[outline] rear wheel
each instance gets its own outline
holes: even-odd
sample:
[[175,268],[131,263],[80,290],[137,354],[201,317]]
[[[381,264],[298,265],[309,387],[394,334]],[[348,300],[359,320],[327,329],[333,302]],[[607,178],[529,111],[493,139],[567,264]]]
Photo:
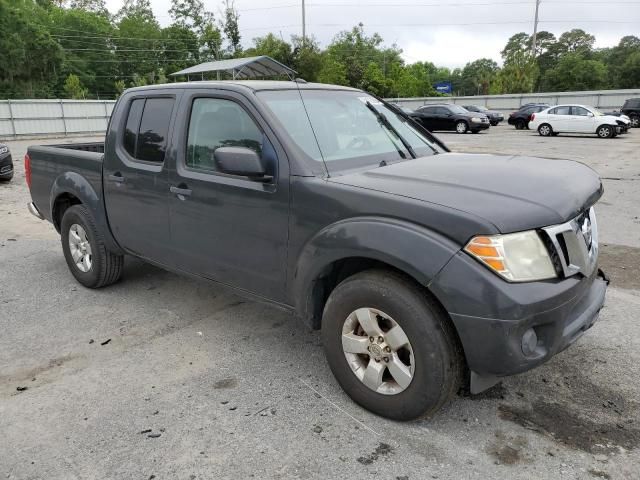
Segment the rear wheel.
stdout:
[[538,129],[538,133],[542,136],[550,136],[554,134],[552,127],[548,124],[544,124],[540,125]]
[[456,335],[445,313],[421,288],[405,277],[390,271],[373,270],[357,274],[343,281],[331,294],[324,309],[322,325],[322,338],[328,362],[335,377],[347,394],[358,404],[379,415],[398,420],[409,420],[420,416],[433,414],[458,391],[462,380],[463,362]]
[[635,128],[636,128],[640,127],[640,116],[635,115],[631,115],[633,116],[630,116],[631,126]]
[[456,130],[457,133],[462,134],[466,133],[468,129],[468,126],[466,122],[462,121],[458,121],[455,126]]
[[526,128],[526,124],[524,120],[517,120],[515,123],[515,128],[518,130],[522,130]]
[[65,211],[61,224],[61,238],[64,255],[70,271],[79,283],[89,288],[99,288],[113,283],[120,279],[124,262],[123,256],[115,254],[106,249],[102,236],[96,226],[92,216],[84,205],[73,205]]
[[601,138],[612,138],[615,136],[615,132],[614,128],[610,125],[603,125],[597,128],[597,135]]

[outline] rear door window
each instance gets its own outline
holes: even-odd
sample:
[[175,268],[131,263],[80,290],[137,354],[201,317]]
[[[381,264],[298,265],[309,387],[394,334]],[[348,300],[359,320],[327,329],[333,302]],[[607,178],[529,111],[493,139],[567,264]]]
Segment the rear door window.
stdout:
[[561,106],[563,107],[558,107],[550,111],[549,113],[556,115],[570,115],[571,107],[567,106]]
[[124,134],[123,143],[125,150],[135,159],[155,163],[163,163],[167,144],[169,125],[174,104],[174,99],[165,97],[158,98],[134,99],[130,107]]
[[577,106],[573,106],[575,107],[572,107],[572,115],[577,116],[588,116],[589,113],[588,110],[582,107]]

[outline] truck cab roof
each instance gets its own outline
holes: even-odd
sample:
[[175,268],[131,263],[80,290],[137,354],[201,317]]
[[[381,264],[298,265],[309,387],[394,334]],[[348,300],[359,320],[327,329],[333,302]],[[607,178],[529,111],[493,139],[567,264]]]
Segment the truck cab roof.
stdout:
[[305,83],[290,81],[252,80],[223,80],[219,81],[209,81],[181,82],[162,84],[144,86],[127,89],[126,92],[142,92],[160,89],[174,88],[179,89],[226,89],[238,91],[243,90],[257,91],[272,90],[336,90],[361,91],[354,88],[342,86],[318,83]]

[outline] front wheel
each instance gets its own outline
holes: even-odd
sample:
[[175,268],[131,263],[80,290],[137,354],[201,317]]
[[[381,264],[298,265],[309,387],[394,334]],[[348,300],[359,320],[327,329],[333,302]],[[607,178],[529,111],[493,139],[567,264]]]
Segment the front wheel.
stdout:
[[341,282],[331,294],[324,309],[322,324],[322,338],[328,362],[335,377],[347,394],[357,403],[376,414],[396,420],[409,420],[420,416],[433,414],[458,391],[462,380],[463,361],[456,335],[447,316],[425,291],[405,277],[390,271],[370,270],[355,275]]
[[460,134],[463,134],[467,132],[468,128],[468,127],[467,123],[463,121],[460,121],[456,123],[456,132]]
[[630,118],[631,123],[631,127],[636,128],[640,127],[640,116],[634,115],[633,114]]
[[61,237],[63,252],[68,266],[72,274],[79,283],[89,288],[99,288],[116,282],[121,276],[124,260],[122,255],[118,255],[106,249],[102,236],[96,225],[90,212],[82,205],[73,205],[65,211],[61,223]]
[[615,128],[609,125],[603,125],[597,128],[597,135],[601,138],[613,138],[615,135]]

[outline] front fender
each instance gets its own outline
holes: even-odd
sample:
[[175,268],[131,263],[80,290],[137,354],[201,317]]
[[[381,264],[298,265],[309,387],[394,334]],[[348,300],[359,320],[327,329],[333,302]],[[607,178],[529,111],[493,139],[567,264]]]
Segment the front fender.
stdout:
[[[50,218],[54,219],[54,206],[57,200],[61,195],[68,194],[77,198],[90,212],[103,237],[107,249],[113,252],[122,254],[123,252],[112,235],[109,227],[102,197],[85,177],[75,172],[65,172],[57,177],[52,186],[49,198],[49,206]],[[57,231],[60,232],[60,226],[53,222]]]
[[442,235],[412,223],[390,218],[360,217],[340,221],[330,225],[319,232],[306,243],[299,254],[291,283],[290,293],[292,302],[298,312],[306,319],[313,317],[313,300],[312,295],[314,284],[334,262],[350,258],[364,258],[384,262],[407,274],[424,286],[428,286],[430,282],[461,247]]

